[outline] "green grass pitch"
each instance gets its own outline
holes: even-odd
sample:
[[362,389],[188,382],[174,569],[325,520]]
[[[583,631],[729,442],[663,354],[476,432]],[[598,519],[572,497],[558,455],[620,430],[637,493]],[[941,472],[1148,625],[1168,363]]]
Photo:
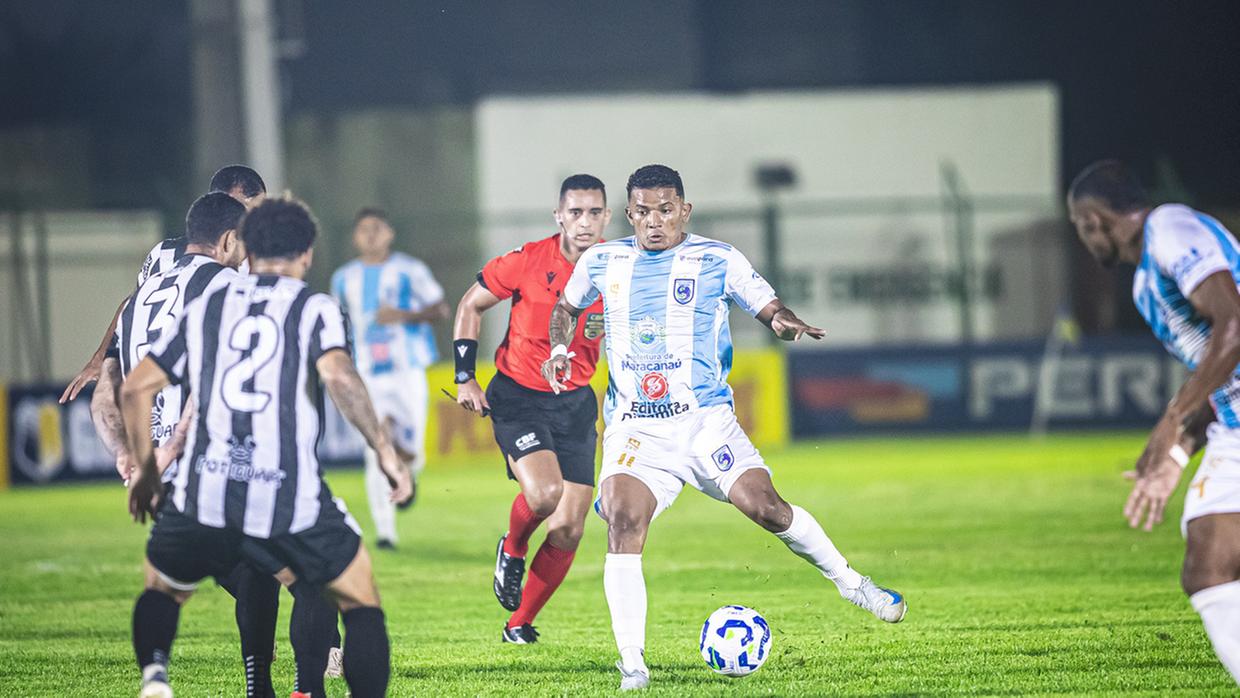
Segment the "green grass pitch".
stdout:
[[[1184,549],[1175,519],[1150,534],[1128,530],[1119,513],[1129,486],[1119,477],[1143,446],[1142,434],[1055,436],[1039,442],[1020,437],[870,439],[807,443],[766,454],[783,496],[813,512],[857,569],[906,594],[910,610],[904,623],[889,627],[841,600],[828,581],[733,509],[689,490],[654,524],[644,561],[649,594],[648,647],[653,695],[962,695],[996,694],[1231,695],[1237,690],[1215,656],[1177,580]],[[605,528],[592,514],[573,571],[538,620],[542,643],[522,648],[499,643],[500,627],[506,617],[490,592],[493,551],[516,486],[504,479],[496,457],[472,462],[432,464],[417,507],[400,515],[401,550],[376,554],[376,567],[393,646],[391,695],[581,695],[610,693],[618,686],[614,647],[602,587]],[[131,603],[139,592],[144,529],[127,521],[120,484],[0,492],[0,696],[135,695],[139,679],[130,644]],[[230,597],[208,582],[183,611],[170,672],[178,696],[233,696],[244,690]],[[712,675],[696,652],[700,626],[709,613],[722,604],[748,604],[764,614],[774,630],[772,657],[757,675],[735,680]],[[290,597],[284,594],[275,677],[281,696],[291,691],[292,653],[286,638]],[[329,472],[329,481],[368,525],[360,472]],[[344,696],[343,681],[331,681],[329,694]],[[1167,515],[1178,519],[1182,494]]]

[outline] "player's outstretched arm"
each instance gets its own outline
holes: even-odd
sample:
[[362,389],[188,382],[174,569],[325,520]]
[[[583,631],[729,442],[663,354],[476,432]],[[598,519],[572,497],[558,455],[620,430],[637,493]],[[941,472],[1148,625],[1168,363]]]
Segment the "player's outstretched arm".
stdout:
[[777,299],[767,304],[756,316],[757,320],[772,330],[779,339],[787,341],[796,341],[803,335],[807,335],[817,340],[823,339],[826,330],[811,326],[802,321],[792,310]]
[[370,447],[377,452],[379,464],[392,487],[391,500],[399,504],[408,500],[412,494],[411,475],[399,459],[387,431],[383,429],[374,409],[365,385],[355,369],[352,359],[345,349],[330,349],[316,361],[316,367],[331,398],[344,417],[358,429]]
[[99,378],[91,402],[91,417],[97,433],[104,445],[116,459],[116,468],[121,478],[126,481],[130,478],[133,467],[133,460],[126,443],[126,434],[120,406],[119,391],[122,382],[119,361],[113,358],[106,358],[102,364]]
[[149,356],[137,365],[121,386],[120,402],[128,448],[134,460],[134,467],[130,481],[129,510],[136,521],[144,522],[147,514],[154,515],[162,490],[149,429],[152,409],[157,393],[170,382],[168,376],[155,360]]
[[551,347],[551,355],[541,366],[542,375],[548,382],[554,393],[558,394],[564,390],[568,390],[571,377],[571,361],[572,355],[567,349],[576,331],[577,319],[582,311],[569,303],[562,296],[552,310],[549,323],[549,336]]
[[455,366],[455,381],[457,385],[457,402],[466,409],[485,415],[490,408],[483,391],[477,381],[475,375],[479,332],[483,313],[502,301],[476,281],[467,291],[458,304],[454,325],[453,357]]
[[118,306],[110,323],[102,338],[100,345],[81,370],[71,381],[62,394],[58,402],[62,404],[74,399],[86,385],[99,378],[106,352],[116,328],[119,317],[129,297],[125,297]]

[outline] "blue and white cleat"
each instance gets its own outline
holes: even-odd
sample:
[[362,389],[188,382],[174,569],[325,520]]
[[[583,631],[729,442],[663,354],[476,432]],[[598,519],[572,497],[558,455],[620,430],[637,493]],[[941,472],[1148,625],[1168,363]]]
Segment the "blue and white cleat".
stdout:
[[840,593],[844,598],[855,605],[868,611],[884,622],[895,623],[902,621],[907,611],[907,607],[903,596],[896,591],[877,586],[869,577],[863,577],[861,585]]
[[167,668],[161,664],[153,663],[143,668],[143,683],[138,698],[173,698],[173,693],[168,681]]
[[650,681],[649,670],[644,666],[639,667],[632,670],[626,670],[622,662],[617,661],[616,666],[622,676],[621,682],[619,688],[620,691],[638,690],[648,688]]

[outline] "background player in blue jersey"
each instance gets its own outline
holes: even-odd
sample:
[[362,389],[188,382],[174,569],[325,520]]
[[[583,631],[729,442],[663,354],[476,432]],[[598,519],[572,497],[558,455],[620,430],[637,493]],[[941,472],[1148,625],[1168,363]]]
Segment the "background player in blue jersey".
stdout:
[[1216,220],[1182,204],[1166,204],[1154,208],[1139,181],[1123,164],[1113,160],[1094,163],[1074,180],[1068,196],[1069,215],[1079,237],[1096,260],[1108,267],[1122,263],[1136,266],[1132,293],[1139,312],[1168,351],[1192,371],[1156,424],[1136,465],[1136,482],[1123,512],[1130,525],[1150,531],[1158,523],[1191,455],[1205,444],[1206,452],[1186,495],[1181,527],[1188,544],[1180,579],[1221,661],[1240,684],[1240,375],[1236,372],[1240,359],[1240,248],[1232,235]]
[[[425,369],[438,358],[431,322],[449,317],[443,290],[423,261],[391,249],[396,234],[383,210],[365,207],[356,215],[353,235],[359,257],[338,269],[332,277],[332,292],[347,313],[352,327],[356,365],[366,383],[377,413],[388,426],[397,449],[416,480],[425,465],[425,438],[428,394]],[[366,450],[366,488],[380,548],[393,548],[397,539],[395,508],[388,495],[389,487],[373,450]]]
[[637,170],[628,180],[626,214],[637,235],[598,244],[583,253],[550,319],[551,357],[543,366],[544,376],[555,391],[564,389],[564,377],[572,371],[567,349],[579,313],[602,296],[609,374],[598,511],[608,522],[608,550],[604,570],[604,586],[620,657],[621,690],[641,688],[649,684],[649,672],[644,662],[646,595],[641,556],[651,520],[668,507],[686,483],[719,500],[731,503],[830,579],[843,597],[888,622],[902,621],[906,608],[903,597],[854,572],[810,512],[785,502],[773,487],[769,469],[736,420],[727,376],[733,359],[727,312],[735,302],[786,341],[794,341],[806,334],[819,340],[825,331],[806,324],[778,300],[773,289],[732,245],[685,232],[691,212],[679,173],[663,165],[648,165]]

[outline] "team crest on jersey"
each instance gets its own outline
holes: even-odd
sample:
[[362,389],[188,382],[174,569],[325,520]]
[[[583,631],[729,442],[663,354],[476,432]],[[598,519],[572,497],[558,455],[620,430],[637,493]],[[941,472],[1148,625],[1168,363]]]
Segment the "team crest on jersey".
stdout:
[[650,400],[659,400],[668,395],[669,389],[669,385],[666,377],[660,373],[655,372],[651,372],[642,377],[641,384],[642,391]]
[[682,305],[686,305],[694,299],[696,280],[687,278],[679,278],[674,280],[673,291],[673,296],[676,302]]
[[735,460],[729,446],[725,445],[715,451],[712,455],[712,459],[721,471],[728,471],[734,464]]
[[665,339],[665,331],[662,325],[652,317],[646,317],[634,323],[632,331],[632,345],[642,351],[652,351]]
[[583,335],[588,340],[594,340],[599,338],[604,332],[604,317],[602,313],[588,313],[586,316]]

